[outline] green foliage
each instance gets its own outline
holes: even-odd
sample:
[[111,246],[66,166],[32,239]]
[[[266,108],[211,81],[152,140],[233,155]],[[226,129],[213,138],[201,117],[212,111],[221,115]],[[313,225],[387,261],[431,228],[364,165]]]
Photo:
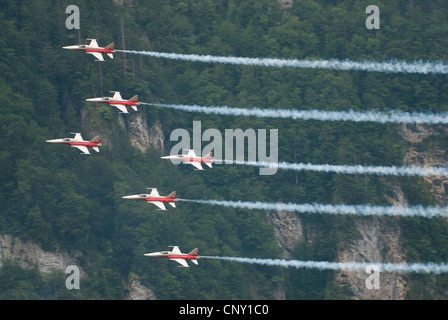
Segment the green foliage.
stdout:
[[[381,29],[372,31],[364,28],[366,1],[296,1],[288,9],[271,0],[219,1],[195,0],[141,1],[130,7],[114,4],[110,1],[77,1],[81,14],[81,30],[66,30],[65,4],[57,1],[4,1],[0,2],[0,202],[0,231],[40,243],[47,250],[79,250],[84,256],[78,261],[88,275],[78,293],[61,288],[66,274],[40,275],[37,269],[25,269],[6,261],[0,271],[0,299],[121,299],[124,295],[123,281],[133,272],[161,299],[273,299],[278,288],[283,288],[287,299],[339,299],[347,295],[334,281],[334,272],[310,270],[287,270],[206,259],[199,260],[199,266],[183,270],[166,260],[148,259],[142,254],[178,244],[184,252],[198,247],[202,255],[212,255],[280,258],[281,254],[265,212],[207,206],[183,202],[163,213],[146,204],[123,200],[122,195],[144,192],[146,187],[157,187],[162,195],[177,190],[179,198],[311,203],[388,204],[386,196],[388,185],[399,184],[411,204],[429,205],[434,202],[422,179],[340,175],[311,172],[292,173],[279,171],[275,176],[260,176],[256,168],[222,165],[199,172],[186,165],[176,166],[159,158],[177,142],[168,141],[170,134],[176,127],[191,130],[194,120],[201,120],[202,129],[215,128],[222,132],[229,128],[279,129],[279,161],[323,164],[401,165],[406,146],[399,136],[397,125],[338,123],[212,116],[138,106],[149,128],[160,122],[165,138],[165,151],[151,148],[144,154],[129,144],[127,133],[127,115],[119,115],[114,108],[90,105],[85,98],[108,95],[110,90],[121,90],[123,98],[138,94],[141,101],[150,102],[286,109],[444,111],[448,108],[447,77],[443,75],[417,75],[251,67],[162,60],[117,52],[113,59],[99,64],[90,55],[62,50],[62,46],[84,42],[86,38],[97,38],[102,46],[112,42],[120,49],[236,56],[286,58],[447,60],[447,6],[441,2],[377,1],[381,11]],[[338,242],[358,237],[355,226],[356,217],[304,215],[300,216],[312,241],[299,243],[292,255],[297,259],[335,261]],[[429,220],[413,218],[400,220],[407,257],[413,261],[447,262],[446,222],[439,219]],[[85,131],[100,132],[107,140],[100,153],[86,157],[69,147],[46,144],[45,140]],[[410,297],[447,297],[441,284],[432,291],[424,284],[427,278],[415,276]],[[439,135],[430,142],[447,147],[446,135]],[[437,276],[438,283],[446,283],[445,277]]]

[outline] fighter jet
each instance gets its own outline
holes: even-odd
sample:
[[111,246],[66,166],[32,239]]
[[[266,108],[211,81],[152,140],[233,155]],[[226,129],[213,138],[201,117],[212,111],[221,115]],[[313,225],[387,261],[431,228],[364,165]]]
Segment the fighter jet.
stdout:
[[208,167],[212,168],[212,162],[214,162],[213,156],[213,152],[211,152],[207,155],[204,157],[198,157],[192,149],[187,149],[188,153],[186,154],[165,156],[161,157],[163,159],[180,160],[184,163],[188,163],[192,165],[197,169],[195,170],[203,170],[201,163],[205,163]]
[[200,258],[198,254],[198,248],[193,249],[190,253],[186,254],[187,253],[181,253],[178,246],[169,246],[173,248],[172,251],[164,251],[160,252],[148,253],[144,254],[144,256],[155,257],[165,257],[178,263],[183,267],[189,267],[189,266],[186,261],[187,260],[191,260],[194,264],[198,265],[198,261],[196,260]]
[[89,54],[92,54],[97,60],[95,61],[104,61],[103,55],[101,54],[107,54],[112,60],[113,58],[113,54],[116,50],[114,48],[114,43],[112,43],[105,47],[99,47],[97,42],[96,39],[86,39],[91,41],[89,45],[78,45],[64,46],[63,49],[74,50],[79,51],[83,51]]
[[176,208],[174,201],[177,201],[176,195],[176,191],[171,192],[169,195],[165,196],[160,196],[156,188],[147,188],[152,190],[150,194],[143,194],[135,195],[123,196],[122,198],[126,199],[137,200],[144,200],[149,203],[151,203],[155,205],[161,210],[166,210],[164,203],[169,203],[172,207]]
[[65,138],[49,140],[45,141],[51,143],[63,144],[67,144],[71,146],[71,147],[75,147],[82,151],[82,154],[90,154],[88,147],[92,148],[97,152],[99,152],[99,146],[102,146],[100,142],[100,136],[96,136],[95,138],[90,141],[84,141],[80,133],[70,133],[75,135],[75,137],[73,138]]
[[110,91],[114,93],[114,96],[112,97],[92,98],[86,99],[86,101],[100,103],[106,103],[110,105],[118,108],[121,112],[122,113],[128,113],[127,108],[125,107],[130,106],[133,110],[137,111],[137,105],[139,105],[138,99],[138,95],[134,95],[133,97],[128,100],[124,99],[122,99],[120,92],[114,91]]

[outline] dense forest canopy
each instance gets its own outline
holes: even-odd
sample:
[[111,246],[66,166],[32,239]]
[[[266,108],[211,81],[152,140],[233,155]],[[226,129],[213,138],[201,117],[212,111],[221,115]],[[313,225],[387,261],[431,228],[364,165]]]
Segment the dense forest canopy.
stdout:
[[[172,262],[144,257],[143,253],[164,250],[170,245],[178,245],[185,253],[198,246],[200,255],[283,258],[265,211],[219,207],[182,202],[164,212],[157,211],[150,205],[123,200],[121,196],[145,192],[147,187],[157,187],[162,195],[176,190],[180,198],[275,202],[390,205],[387,195],[389,185],[400,185],[410,205],[435,205],[434,198],[421,178],[342,175],[327,173],[278,171],[274,176],[260,176],[257,167],[218,165],[200,172],[159,159],[175,144],[168,137],[177,127],[192,131],[193,121],[201,121],[202,129],[279,129],[279,161],[324,164],[402,166],[407,143],[398,134],[399,124],[332,122],[208,115],[163,109],[152,106],[138,106],[148,126],[161,125],[165,139],[164,151],[154,146],[144,152],[131,145],[125,123],[132,115],[121,115],[112,107],[87,103],[86,98],[108,95],[111,90],[121,91],[123,98],[139,94],[140,101],[151,103],[222,105],[242,108],[344,110],[448,112],[448,77],[442,74],[414,74],[261,67],[167,60],[116,52],[113,58],[99,64],[88,54],[63,50],[62,46],[85,43],[87,38],[96,38],[101,46],[114,42],[117,49],[231,56],[300,59],[401,60],[448,61],[448,2],[440,0],[416,1],[403,0],[374,2],[381,10],[381,28],[372,31],[365,27],[367,0],[311,1],[236,0],[102,1],[0,0],[0,204],[0,232],[39,243],[45,250],[77,250],[83,254],[78,264],[88,273],[80,291],[65,290],[65,274],[40,275],[36,270],[24,270],[12,262],[4,263],[0,271],[0,299],[122,299],[126,293],[122,283],[133,273],[160,299],[274,299],[280,287],[287,299],[333,299],[346,297],[344,291],[334,280],[334,272],[248,265],[205,259],[188,269],[180,269]],[[356,216],[334,216],[304,213],[300,216],[312,240],[298,244],[291,256],[300,260],[335,261],[340,242],[359,237],[355,227]],[[408,262],[448,262],[448,224],[444,218],[388,218],[388,223],[401,226]],[[107,140],[99,153],[81,157],[75,149],[44,143],[48,139],[67,137],[73,132],[82,132],[85,139],[92,138],[86,130],[86,120]],[[412,282],[409,298],[446,298],[446,275],[410,275]],[[72,3],[80,8],[80,29],[67,29],[65,8]],[[441,148],[448,147],[446,135],[434,137]],[[435,140],[420,145],[423,150]]]

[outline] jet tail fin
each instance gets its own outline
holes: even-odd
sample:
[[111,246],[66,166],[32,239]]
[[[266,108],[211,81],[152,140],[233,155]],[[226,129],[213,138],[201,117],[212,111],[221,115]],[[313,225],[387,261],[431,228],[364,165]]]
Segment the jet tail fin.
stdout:
[[167,198],[171,198],[175,199],[176,197],[176,191],[174,191],[170,193],[167,197]]
[[90,142],[100,142],[100,136],[97,136],[93,138]]
[[211,152],[204,157],[204,158],[211,159],[213,158],[213,152]]
[[198,248],[196,248],[192,250],[189,254],[190,255],[198,256]]
[[104,48],[106,49],[114,49],[114,43],[113,43],[109,44],[109,45]]
[[130,101],[138,101],[138,95],[134,95],[133,97],[128,100]]

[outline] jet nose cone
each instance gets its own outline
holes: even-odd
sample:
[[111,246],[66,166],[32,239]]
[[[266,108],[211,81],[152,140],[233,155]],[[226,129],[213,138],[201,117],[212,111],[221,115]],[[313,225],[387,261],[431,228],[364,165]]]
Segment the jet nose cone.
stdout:
[[158,255],[160,253],[156,252],[154,253],[147,253],[143,255],[146,256],[153,257]]
[[86,99],[86,101],[91,102],[105,102],[103,98],[90,98]]

